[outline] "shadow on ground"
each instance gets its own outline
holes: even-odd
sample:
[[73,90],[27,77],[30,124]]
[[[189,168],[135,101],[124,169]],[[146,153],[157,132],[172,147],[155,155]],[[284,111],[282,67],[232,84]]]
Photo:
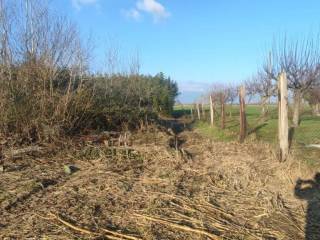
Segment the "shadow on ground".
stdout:
[[300,199],[307,201],[306,225],[305,226],[305,240],[320,240],[320,173],[317,173],[314,177],[314,179],[304,180],[298,179],[296,183],[295,190],[295,195]]

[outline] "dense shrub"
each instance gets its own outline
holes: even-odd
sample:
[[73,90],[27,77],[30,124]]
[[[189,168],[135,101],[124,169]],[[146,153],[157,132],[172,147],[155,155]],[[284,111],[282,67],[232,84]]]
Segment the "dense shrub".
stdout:
[[[36,70],[26,73],[23,65],[14,67],[12,76],[9,84],[3,83],[0,92],[2,100],[0,121],[2,132],[8,134],[16,134],[30,140],[40,139],[44,135],[48,135],[47,129],[55,129],[56,133],[75,133],[85,129],[104,129],[137,128],[143,122],[156,117],[158,113],[171,114],[175,98],[178,93],[177,84],[170,79],[165,77],[161,72],[155,76],[133,75],[89,75],[81,77],[72,75],[68,69],[64,68],[59,71],[55,78],[51,89],[48,79],[40,76]],[[41,66],[37,68],[41,70]]]
[[28,1],[27,4],[21,0],[21,4],[15,4],[14,1],[4,0],[0,9],[1,20],[0,47],[0,135],[14,136],[22,142],[27,142],[53,138],[60,134],[71,134],[79,132],[85,129],[105,129],[136,128],[144,121],[156,117],[158,113],[170,114],[178,91],[176,83],[161,73],[154,76],[147,76],[133,73],[129,74],[112,74],[106,75],[90,74],[89,67],[91,48],[84,44],[75,25],[66,19],[53,13],[45,1],[39,0]]
[[87,78],[86,83],[86,89],[93,89],[92,103],[92,107],[90,110],[90,119],[86,120],[86,124],[90,123],[92,128],[116,129],[125,127],[130,128],[136,128],[143,121],[154,118],[160,113],[167,114],[171,114],[173,109],[174,102],[178,92],[177,84],[170,79],[165,77],[163,73],[160,73],[155,76],[135,75],[114,75],[110,76],[106,75],[102,76],[92,76]]

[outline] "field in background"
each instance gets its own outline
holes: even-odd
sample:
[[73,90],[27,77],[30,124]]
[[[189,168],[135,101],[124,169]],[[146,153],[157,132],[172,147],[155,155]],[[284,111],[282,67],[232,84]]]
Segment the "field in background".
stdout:
[[[301,117],[301,124],[295,131],[291,133],[293,137],[291,150],[300,159],[305,161],[312,166],[320,166],[320,150],[307,147],[310,144],[320,144],[320,117],[312,116],[311,111],[308,107],[305,107],[302,112]],[[269,143],[275,147],[277,142],[277,130],[278,120],[277,105],[272,105],[268,106],[269,114],[265,117],[261,117],[261,106],[257,105],[246,105],[246,113],[248,124],[248,135],[247,139],[251,141],[263,141]],[[195,121],[193,124],[193,128],[203,135],[219,141],[238,141],[239,125],[239,105],[229,106],[226,109],[226,129],[220,129],[220,120],[219,113],[216,113],[215,126],[211,128],[209,117],[209,106],[205,106],[205,118],[200,121]],[[179,105],[175,107],[175,116],[178,117],[184,115],[191,117],[190,111],[191,105]],[[194,116],[196,120],[197,116],[195,111]],[[289,118],[291,114],[289,110]]]

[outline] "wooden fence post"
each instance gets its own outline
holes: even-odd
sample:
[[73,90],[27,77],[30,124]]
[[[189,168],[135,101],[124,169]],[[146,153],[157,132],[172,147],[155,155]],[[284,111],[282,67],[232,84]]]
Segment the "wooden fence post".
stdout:
[[247,133],[246,134],[247,128],[246,118],[245,107],[245,86],[241,86],[239,91],[239,95],[240,111],[240,134],[239,139],[241,144],[243,142],[245,138]]
[[198,120],[201,120],[200,108],[200,104],[198,102],[196,105],[197,108]]
[[191,106],[190,111],[192,121],[194,119],[193,110],[193,106]]
[[220,97],[221,107],[221,129],[224,129],[225,127],[225,98],[224,93],[221,93]]
[[280,161],[284,161],[286,160],[289,153],[289,149],[288,128],[288,90],[286,72],[281,72],[278,78],[278,129],[278,133],[280,149]]
[[210,93],[210,113],[211,127],[215,126],[214,125],[214,101],[212,96]]
[[201,105],[202,115],[203,119],[207,118],[206,117],[205,110],[205,105],[202,101]]

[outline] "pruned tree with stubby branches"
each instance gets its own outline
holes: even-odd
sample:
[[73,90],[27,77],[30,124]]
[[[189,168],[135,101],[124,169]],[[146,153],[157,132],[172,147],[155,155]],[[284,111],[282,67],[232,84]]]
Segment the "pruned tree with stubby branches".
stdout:
[[294,40],[290,41],[286,38],[274,45],[263,67],[265,73],[268,78],[276,81],[281,71],[287,72],[288,86],[293,94],[293,115],[292,120],[294,128],[299,125],[299,121],[301,100],[308,90],[313,88],[317,83],[320,76],[320,40],[319,35],[315,35],[303,40]]
[[253,96],[259,96],[262,109],[261,112],[261,116],[266,116],[268,113],[268,104],[270,100],[271,97],[276,95],[276,86],[274,80],[262,71],[258,71],[253,77],[245,81],[246,90],[248,95]]
[[[223,130],[225,128],[226,116],[226,104],[228,103],[232,104],[235,100],[237,96],[238,93],[237,88],[231,85],[227,85],[216,83],[212,85],[212,89],[213,90],[209,91],[208,96],[211,96],[211,100],[214,104],[212,105],[216,106],[220,106],[220,122],[221,120],[220,126]],[[214,107],[213,111],[216,111],[216,107]]]

